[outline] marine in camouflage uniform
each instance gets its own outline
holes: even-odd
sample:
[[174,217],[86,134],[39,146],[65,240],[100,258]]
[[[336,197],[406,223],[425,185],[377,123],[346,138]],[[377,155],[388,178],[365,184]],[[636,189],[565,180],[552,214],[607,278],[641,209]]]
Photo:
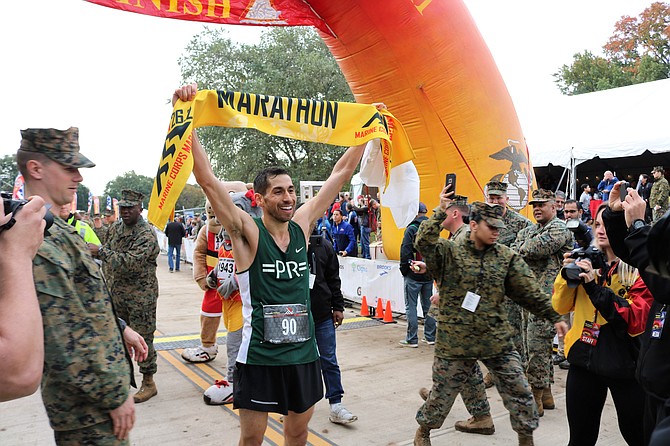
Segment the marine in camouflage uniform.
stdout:
[[[523,229],[533,224],[529,219],[508,207],[508,194],[507,196],[508,183],[496,181],[490,181],[486,186],[487,203],[492,204],[498,204],[504,207],[503,220],[505,224],[505,228],[501,229],[498,243],[511,247],[516,238],[518,233]],[[521,358],[522,363],[526,368],[527,362],[527,355],[525,337],[524,335],[526,326],[524,320],[522,308],[510,299],[506,299],[505,304],[509,320],[515,332],[513,338],[514,345]]]
[[[43,319],[45,348],[44,369],[41,388],[43,402],[58,445],[83,444],[109,445],[128,444],[127,440],[118,440],[113,433],[113,423],[109,413],[127,403],[132,379],[132,367],[128,353],[122,340],[122,331],[113,309],[112,302],[98,266],[90,255],[86,244],[75,228],[56,217],[33,261],[33,274]],[[41,194],[48,204],[59,206],[71,198],[69,184],[56,184],[48,178],[56,177],[47,169],[74,169],[95,166],[92,162],[79,153],[78,129],[72,128],[65,131],[50,129],[23,129],[21,147],[17,154],[17,161],[26,181],[27,194]],[[33,176],[25,165],[33,160],[42,163],[46,173],[40,178]],[[62,166],[47,165],[45,157]]]
[[[468,420],[456,422],[454,427],[459,431],[473,433],[490,435],[495,433],[495,427],[490,412],[490,406],[487,399],[482,371],[476,362],[472,373],[468,375],[467,380],[461,391],[461,396],[468,411],[471,416]],[[469,225],[465,223],[469,214],[470,209],[467,201],[467,197],[456,195],[451,202],[447,200],[446,211],[447,216],[441,225],[451,232],[448,240],[456,242],[463,242],[471,237]],[[430,307],[434,318],[438,319],[438,305],[434,305]],[[420,394],[422,398],[427,396],[427,389],[421,389]],[[460,211],[456,214],[454,210]]]
[[94,221],[92,225],[94,231],[98,237],[100,241],[104,244],[110,227],[113,223],[108,223],[109,217],[113,216],[114,212],[110,210],[105,210],[104,214],[105,218],[104,218],[100,227],[95,227],[95,219],[100,218],[97,214],[94,217]]
[[655,180],[652,186],[649,199],[649,205],[652,210],[652,219],[654,223],[661,218],[668,211],[668,202],[670,191],[670,186],[667,180],[664,176],[664,168],[661,166],[655,166],[652,171]]
[[[564,221],[557,219],[553,191],[540,189],[534,191],[529,204],[533,205],[533,212],[537,223],[520,231],[512,247],[520,254],[532,269],[543,292],[551,295],[554,281],[562,266],[563,254],[572,250],[574,246],[574,240],[572,234],[567,228]],[[553,381],[552,343],[555,333],[553,326],[540,318],[528,313],[527,341],[528,361],[527,374],[541,417],[544,411],[544,405],[548,409],[555,408],[551,388]],[[537,298],[544,299],[544,293]]]
[[103,270],[116,308],[120,316],[144,338],[149,349],[147,359],[139,363],[140,371],[143,375],[143,382],[140,390],[134,397],[136,403],[144,402],[158,393],[152,377],[157,371],[156,352],[153,345],[154,333],[156,329],[156,310],[158,294],[158,283],[156,275],[156,260],[160,252],[156,234],[149,224],[139,215],[142,209],[142,194],[131,190],[123,190],[119,205],[122,221],[118,221],[110,227],[106,242],[97,253],[98,258],[103,261]]
[[[529,386],[524,375],[519,356],[512,343],[512,328],[504,315],[504,299],[506,295],[524,307],[554,322],[561,319],[552,308],[549,295],[543,292],[529,267],[519,255],[506,246],[496,243],[497,230],[502,227],[502,207],[479,202],[473,203],[470,218],[470,239],[454,242],[439,238],[442,222],[446,216],[442,201],[432,216],[420,226],[415,245],[423,256],[429,269],[440,285],[438,324],[433,371],[433,386],[424,405],[417,411],[416,420],[420,426],[415,437],[415,444],[430,445],[430,430],[441,427],[451,408],[456,397],[466,384],[469,375],[473,373],[477,359],[482,361],[494,375],[505,406],[509,411],[513,429],[519,434],[520,444],[532,444],[532,434],[538,425],[538,415]],[[476,305],[468,305],[466,297],[468,292],[481,296]]]
[[103,223],[100,227],[96,227],[96,223],[95,220],[101,218],[97,215],[93,217],[93,220],[91,226],[96,235],[101,242],[103,244],[106,237],[107,232],[107,228]]
[[[520,356],[524,368],[527,366],[528,356],[526,349],[526,343],[524,337],[526,324],[522,308],[512,300],[506,298],[505,305],[507,311],[508,319],[514,330],[513,342]],[[518,233],[523,229],[533,225],[529,219],[512,209],[506,208],[503,219],[506,226],[501,232],[498,242],[506,246],[510,247],[515,240]]]
[[[450,199],[446,199],[446,207],[447,217],[443,222],[442,227],[450,232],[448,240],[456,241],[469,238],[469,226],[464,222],[469,214],[469,206],[467,202],[467,197],[459,195],[455,195]],[[430,316],[437,321],[438,311],[438,305],[431,305],[429,312]],[[439,283],[434,281],[436,286],[439,287]]]
[[[484,434],[493,434],[495,430],[493,421],[490,415],[490,410],[485,389],[494,385],[494,380],[490,372],[484,377],[478,364],[476,364],[474,373],[470,375],[461,395],[468,411],[472,417],[468,420],[456,422],[455,428],[461,432]],[[527,218],[508,208],[507,183],[498,181],[491,181],[486,184],[487,203],[492,204],[497,204],[503,207],[503,215],[502,219],[505,226],[500,230],[497,242],[509,247],[515,239],[518,232],[522,229],[533,224]],[[519,355],[523,369],[527,366],[527,355],[523,333],[525,328],[522,309],[519,305],[507,297],[504,301],[505,311],[513,330],[512,341],[515,349]]]

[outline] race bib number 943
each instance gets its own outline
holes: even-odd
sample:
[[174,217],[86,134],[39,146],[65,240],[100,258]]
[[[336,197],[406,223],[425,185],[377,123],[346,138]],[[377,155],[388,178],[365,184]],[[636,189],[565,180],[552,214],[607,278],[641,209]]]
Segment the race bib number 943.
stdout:
[[296,343],[306,341],[310,339],[309,316],[306,305],[302,304],[283,304],[279,305],[263,305],[264,323],[264,341],[275,344]]

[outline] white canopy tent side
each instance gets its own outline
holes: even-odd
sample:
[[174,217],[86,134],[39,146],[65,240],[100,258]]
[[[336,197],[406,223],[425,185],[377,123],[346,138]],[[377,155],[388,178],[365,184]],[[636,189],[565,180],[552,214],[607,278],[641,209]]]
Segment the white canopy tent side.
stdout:
[[670,128],[665,110],[670,102],[670,79],[657,81],[580,95],[560,97],[555,103],[547,104],[544,110],[521,120],[534,167],[544,167],[550,164],[564,167],[570,176],[568,192],[576,192],[576,166],[595,157],[603,159],[637,156],[649,151],[653,154],[670,153]]

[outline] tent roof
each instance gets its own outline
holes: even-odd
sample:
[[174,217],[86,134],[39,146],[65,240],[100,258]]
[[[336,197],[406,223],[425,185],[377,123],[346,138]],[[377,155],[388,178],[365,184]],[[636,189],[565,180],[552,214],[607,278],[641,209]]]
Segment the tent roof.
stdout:
[[604,158],[613,158],[639,155],[648,150],[652,153],[670,152],[670,127],[665,109],[670,102],[670,79],[656,81],[580,95],[559,97],[555,103],[547,105],[546,109],[536,115],[536,121],[524,125],[524,131],[528,145],[533,166],[538,167],[550,165],[569,167],[571,151],[577,163],[597,157]]

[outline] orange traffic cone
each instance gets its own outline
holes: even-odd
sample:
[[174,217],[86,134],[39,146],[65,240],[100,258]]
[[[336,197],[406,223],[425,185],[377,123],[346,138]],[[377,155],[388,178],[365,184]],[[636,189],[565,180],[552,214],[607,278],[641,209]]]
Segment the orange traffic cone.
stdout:
[[389,299],[386,304],[386,308],[382,322],[386,324],[393,323],[397,323],[397,321],[393,320],[393,318],[391,308],[391,303]]
[[366,297],[364,294],[362,297],[362,301],[361,305],[360,314],[361,317],[370,317],[370,313]]
[[384,315],[383,310],[383,304],[382,299],[378,297],[377,300],[377,304],[375,314],[372,318],[375,319],[379,320],[383,319]]

